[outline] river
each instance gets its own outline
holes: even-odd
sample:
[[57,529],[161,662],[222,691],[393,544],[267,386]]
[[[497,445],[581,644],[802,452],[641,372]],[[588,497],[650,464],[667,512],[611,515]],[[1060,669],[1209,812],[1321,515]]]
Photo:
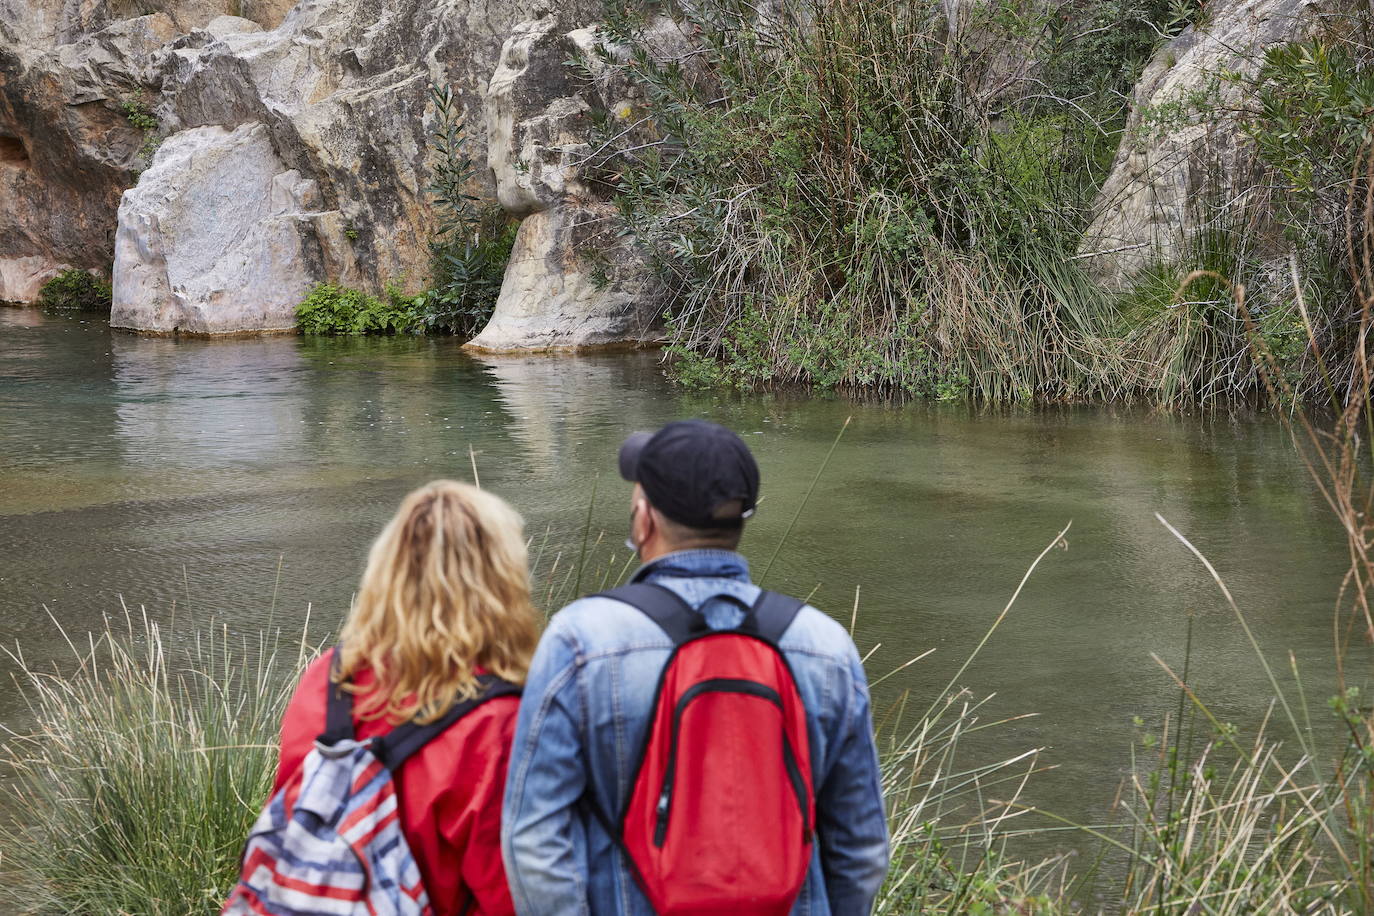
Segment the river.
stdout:
[[[369,542],[409,489],[435,477],[471,478],[474,460],[483,484],[522,510],[535,541],[576,553],[590,512],[604,562],[625,535],[628,487],[614,474],[614,449],[625,434],[683,416],[705,416],[736,428],[755,450],[763,472],[763,500],[743,547],[762,571],[847,417],[854,418],[768,575],[768,585],[803,595],[847,623],[859,588],[857,640],[875,676],[932,647],[935,653],[879,686],[880,708],[908,688],[924,707],[957,669],[1011,595],[1030,562],[1070,520],[1069,550],[1049,553],[1007,620],[959,683],[992,700],[991,717],[1038,714],[989,731],[980,753],[1009,754],[1036,746],[1056,769],[1033,779],[1027,799],[1075,820],[1101,822],[1129,761],[1134,715],[1155,722],[1178,698],[1150,653],[1181,665],[1188,615],[1194,615],[1192,680],[1221,715],[1244,725],[1261,713],[1270,691],[1251,650],[1207,574],[1153,517],[1159,511],[1211,557],[1280,669],[1293,650],[1320,709],[1330,680],[1332,607],[1344,562],[1344,542],[1279,423],[1265,416],[1225,413],[1183,416],[1139,408],[1075,407],[1035,410],[980,410],[965,405],[857,403],[842,398],[685,392],[665,381],[655,354],[475,359],[447,339],[269,339],[180,341],[113,334],[99,321],[0,308],[0,640],[39,663],[67,652],[48,612],[73,632],[96,627],[124,601],[174,625],[180,639],[212,620],[246,633],[267,623],[311,619],[321,635],[344,615]],[[0,693],[0,725],[23,722],[23,703],[13,690]]]

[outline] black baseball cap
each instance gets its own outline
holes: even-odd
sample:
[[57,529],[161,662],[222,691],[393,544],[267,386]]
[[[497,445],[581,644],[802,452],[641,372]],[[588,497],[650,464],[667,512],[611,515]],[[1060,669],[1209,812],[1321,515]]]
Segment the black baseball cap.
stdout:
[[[619,471],[624,480],[640,483],[652,505],[670,519],[693,528],[738,528],[753,512],[757,504],[760,480],[759,469],[748,447],[736,433],[720,425],[699,419],[670,422],[656,432],[636,432],[628,437],[619,449]],[[721,516],[721,509],[731,502],[738,502],[738,511],[731,505],[729,514]]]

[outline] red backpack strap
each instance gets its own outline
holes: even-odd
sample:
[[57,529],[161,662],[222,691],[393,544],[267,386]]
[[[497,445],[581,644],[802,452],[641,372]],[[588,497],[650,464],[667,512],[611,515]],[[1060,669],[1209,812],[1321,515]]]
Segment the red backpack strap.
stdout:
[[374,755],[394,774],[408,758],[469,713],[488,701],[503,696],[520,695],[521,688],[494,675],[486,674],[478,677],[479,693],[471,698],[454,704],[444,716],[430,724],[405,723],[393,729],[384,736],[374,741],[372,747]]
[[806,605],[803,601],[774,592],[763,590],[740,628],[751,631],[776,647],[784,634],[800,611]]
[[663,586],[649,583],[634,583],[603,592],[595,596],[609,598],[631,605],[653,620],[669,637],[675,645],[680,645],[694,637],[708,632],[709,628],[703,616],[697,612],[675,592]]

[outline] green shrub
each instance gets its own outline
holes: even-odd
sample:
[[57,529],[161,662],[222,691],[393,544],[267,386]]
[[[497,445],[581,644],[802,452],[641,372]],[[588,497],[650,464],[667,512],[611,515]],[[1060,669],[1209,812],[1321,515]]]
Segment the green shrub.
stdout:
[[40,306],[109,313],[112,306],[112,288],[110,283],[85,271],[70,269],[63,271],[48,281],[41,287],[38,301]]
[[388,288],[384,298],[330,284],[321,284],[314,287],[306,299],[296,308],[297,324],[302,333],[313,334],[354,335],[406,333],[418,330],[420,322],[416,309],[416,299],[407,297],[394,288]]
[[161,124],[145,100],[143,92],[139,87],[132,95],[121,102],[120,107],[130,126],[144,134],[144,139],[139,150],[139,156],[143,167],[150,163],[162,141]]
[[464,125],[451,88],[435,85],[429,90],[435,109],[435,122],[430,132],[429,147],[434,163],[433,181],[427,189],[439,216],[439,230],[430,245],[431,287],[415,301],[422,326],[428,331],[472,337],[487,324],[499,294],[504,273],[514,243],[516,226],[498,207],[478,207],[478,198],[470,192],[477,171],[466,149]]
[[210,630],[174,644],[146,619],[71,642],[80,649],[68,675],[34,670],[12,655],[34,725],[30,733],[8,736],[0,749],[7,776],[0,786],[5,811],[17,815],[0,821],[0,895],[5,911],[41,914],[145,914],[157,916],[216,913],[238,875],[238,858],[248,831],[270,791],[275,776],[280,716],[305,658],[296,648],[266,637],[235,645],[223,631]]
[[480,331],[489,321],[500,291],[504,274],[515,241],[516,225],[507,221],[500,214],[489,214],[484,221],[488,226],[488,232],[476,231],[462,238],[435,245],[432,254],[432,286],[415,301],[422,326],[431,333],[440,332],[470,338]]

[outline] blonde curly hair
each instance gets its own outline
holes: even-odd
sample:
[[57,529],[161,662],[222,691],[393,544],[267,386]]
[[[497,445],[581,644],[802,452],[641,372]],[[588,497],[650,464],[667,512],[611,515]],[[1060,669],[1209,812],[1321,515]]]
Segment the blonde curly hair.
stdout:
[[[346,690],[364,696],[357,708],[360,718],[429,723],[441,718],[456,702],[477,694],[477,667],[515,683],[524,682],[538,636],[536,616],[531,603],[527,551],[522,517],[501,498],[466,484],[440,479],[410,493],[372,546],[352,610],[341,632],[342,645],[333,679]],[[365,669],[375,680],[363,688],[352,682]]]

